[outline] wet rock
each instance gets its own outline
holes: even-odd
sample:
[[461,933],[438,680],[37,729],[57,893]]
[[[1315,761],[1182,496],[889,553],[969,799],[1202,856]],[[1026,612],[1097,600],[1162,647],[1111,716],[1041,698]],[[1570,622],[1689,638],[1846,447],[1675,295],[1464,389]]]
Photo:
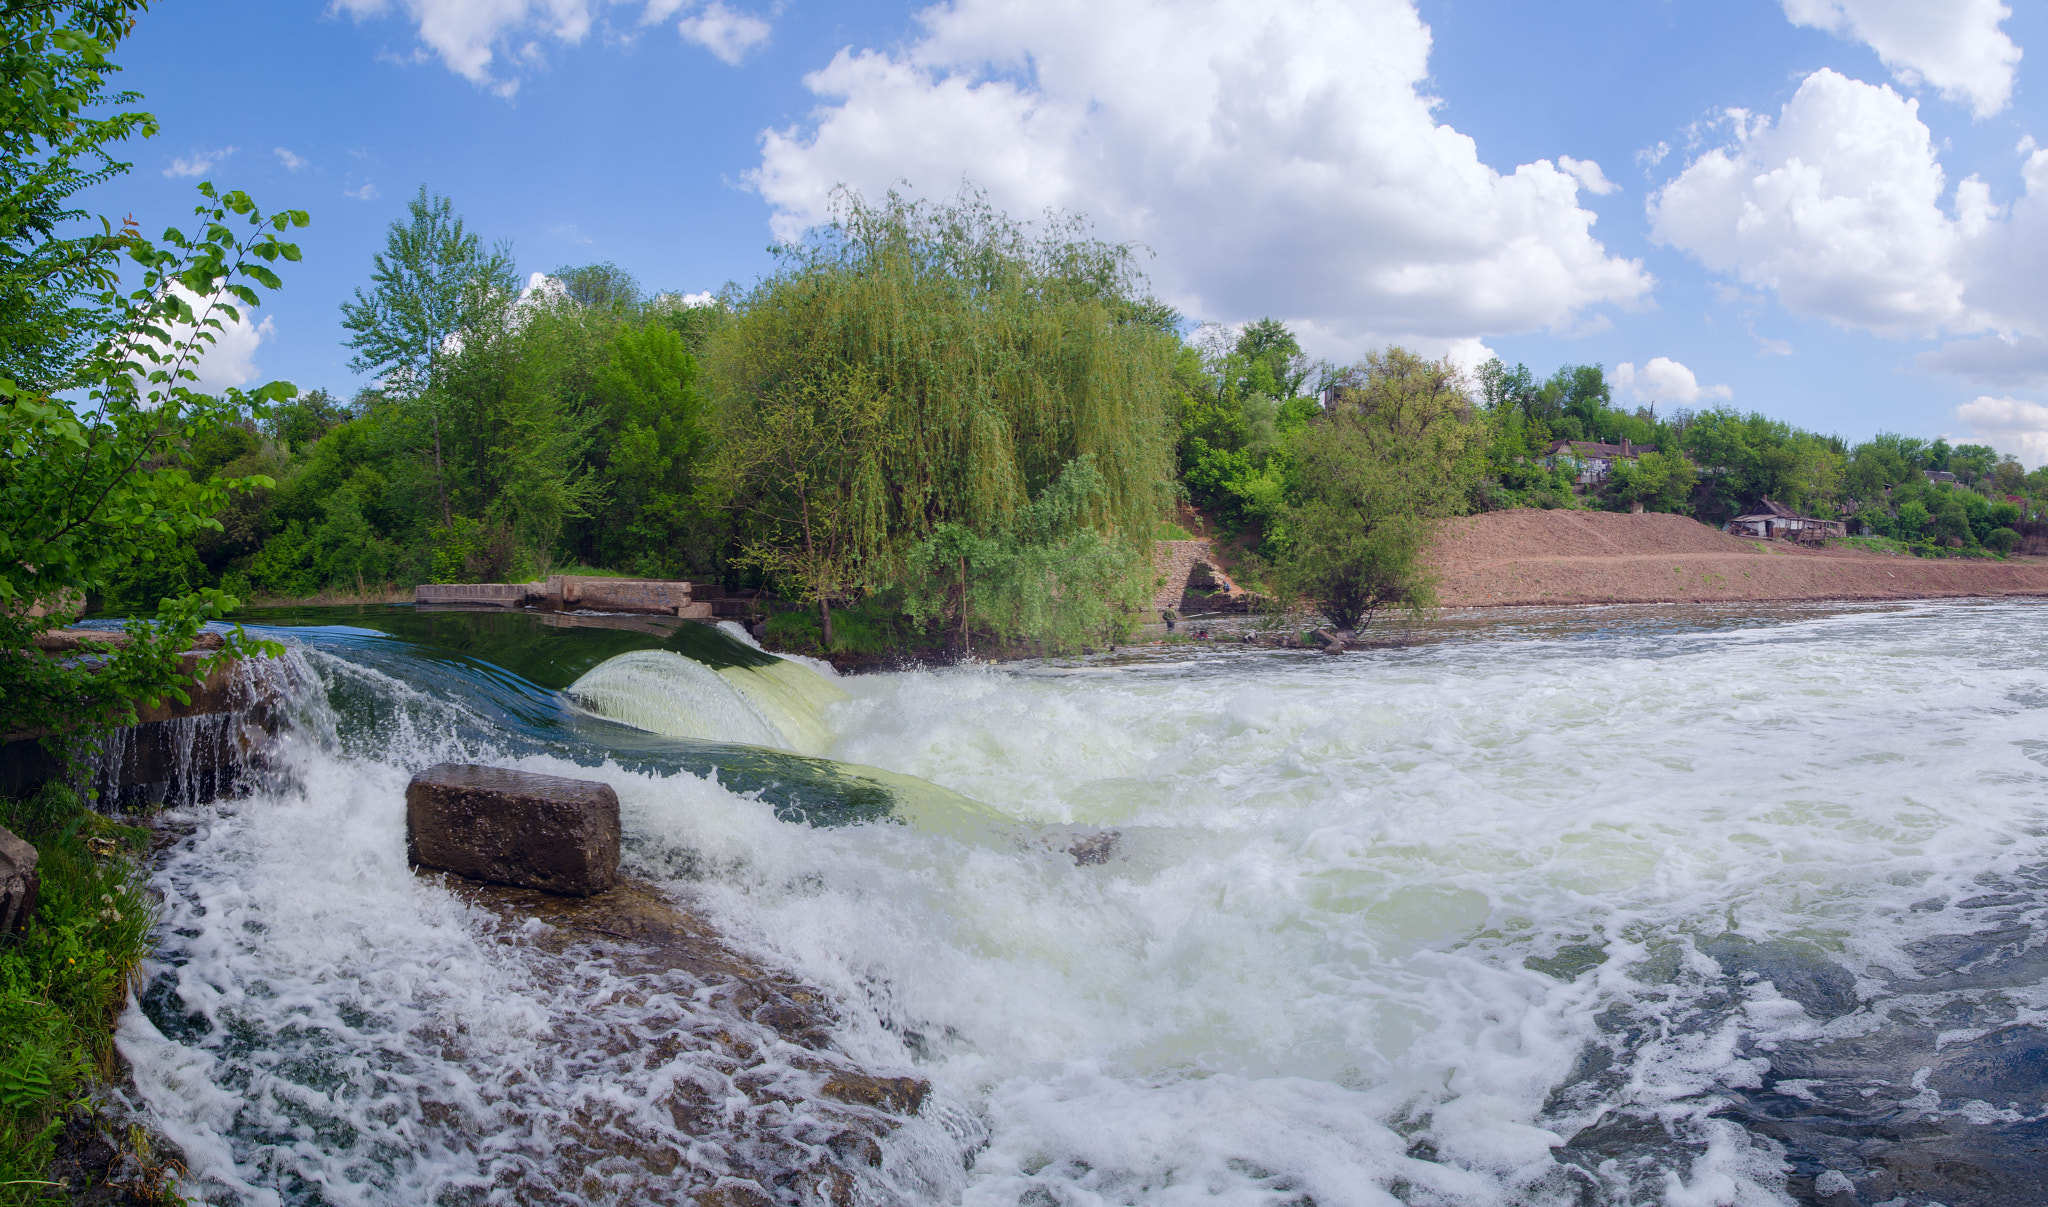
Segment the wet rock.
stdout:
[[1113,830],[1105,830],[1079,836],[1066,848],[1078,866],[1098,865],[1106,863],[1120,851],[1121,832]]
[[1799,1003],[1814,1018],[1824,1021],[1850,1012],[1858,1006],[1854,975],[1811,945],[1781,939],[1759,943],[1733,935],[1724,935],[1705,944],[1702,950],[1730,976],[1770,981],[1781,996]]
[[[31,640],[33,647],[45,653],[85,653],[102,652],[111,648],[125,648],[131,640],[127,633],[113,630],[59,628],[34,635]],[[195,635],[190,651],[217,651],[225,646],[223,634],[210,631],[203,631]]]
[[1066,854],[1072,858],[1077,866],[1103,865],[1122,854],[1122,835],[1120,831],[1081,825],[1047,825],[1030,832],[1020,843],[1027,848],[1037,847]]
[[1553,956],[1529,956],[1524,959],[1524,966],[1566,982],[1576,979],[1580,974],[1603,965],[1609,957],[1603,947],[1586,942],[1562,945]]
[[39,893],[38,852],[35,847],[5,829],[0,829],[0,943],[26,933]]
[[601,783],[475,765],[439,764],[417,774],[407,788],[408,855],[413,865],[455,873],[475,879],[574,896],[587,896],[609,889],[616,879],[620,847],[619,805],[613,789]]
[[[837,1019],[828,995],[729,946],[685,898],[623,873],[612,890],[594,897],[565,897],[449,876],[445,884],[470,905],[501,919],[498,941],[530,949],[535,976],[589,987],[590,1010],[557,1022],[553,1038],[580,1076],[608,1086],[580,1107],[540,1167],[550,1171],[522,1185],[522,1201],[555,1202],[557,1189],[611,1202],[694,1203],[701,1207],[842,1207],[903,1201],[880,1176],[889,1139],[917,1117],[931,1090],[924,1079],[873,1073],[834,1048],[831,1031]],[[631,1075],[635,1069],[660,1073],[647,1081]]]
[[906,1115],[916,1114],[930,1090],[929,1083],[919,1079],[906,1077],[883,1077],[859,1072],[841,1071],[828,1078],[821,1087],[820,1094],[838,1101]]

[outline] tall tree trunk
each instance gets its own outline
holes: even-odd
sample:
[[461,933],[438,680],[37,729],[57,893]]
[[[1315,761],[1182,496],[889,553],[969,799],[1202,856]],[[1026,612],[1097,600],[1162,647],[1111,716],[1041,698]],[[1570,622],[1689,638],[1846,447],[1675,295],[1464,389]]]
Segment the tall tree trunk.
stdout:
[[834,641],[831,616],[827,598],[822,592],[819,596],[819,601],[824,649],[829,653]]
[[438,409],[432,412],[433,422],[434,458],[437,490],[444,519],[444,527],[452,528],[452,514],[449,509],[445,487]]

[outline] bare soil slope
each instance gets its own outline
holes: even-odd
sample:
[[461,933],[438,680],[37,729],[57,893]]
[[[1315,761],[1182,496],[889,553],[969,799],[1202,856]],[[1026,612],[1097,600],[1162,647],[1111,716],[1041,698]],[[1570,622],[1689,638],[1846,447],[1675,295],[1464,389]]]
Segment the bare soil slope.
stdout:
[[1440,601],[1444,606],[1720,601],[1873,599],[2019,595],[2048,596],[2048,558],[2015,558],[2005,562],[1884,555],[1843,548],[1817,549],[1737,538],[1682,516],[1572,511],[1513,510],[1452,519],[1431,555],[1441,574]]

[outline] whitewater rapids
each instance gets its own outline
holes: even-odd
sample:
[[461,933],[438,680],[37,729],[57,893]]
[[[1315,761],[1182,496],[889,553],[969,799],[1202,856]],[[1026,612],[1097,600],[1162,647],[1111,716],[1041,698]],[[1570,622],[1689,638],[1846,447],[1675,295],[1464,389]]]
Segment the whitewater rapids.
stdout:
[[[721,673],[631,652],[570,693],[580,708],[647,731],[688,712],[692,738],[777,747],[924,780],[1022,823],[1074,823],[1120,830],[1121,857],[1085,868],[1032,845],[911,825],[803,826],[712,776],[639,767],[584,729],[539,742],[474,701],[418,687],[402,655],[336,641],[294,653],[321,686],[305,706],[285,781],[245,801],[179,812],[186,835],[164,856],[165,946],[119,1036],[146,1110],[187,1153],[209,1201],[254,1203],[515,1202],[521,1178],[545,1179],[549,1138],[591,1093],[632,1094],[652,1073],[625,1059],[578,1081],[558,1080],[546,1036],[578,1009],[625,1010],[601,983],[542,984],[461,905],[405,868],[402,792],[411,771],[448,757],[607,780],[622,799],[629,870],[687,894],[739,943],[842,1001],[841,1048],[875,1067],[930,1078],[935,1098],[865,1192],[874,1200],[996,1204],[1790,1203],[1783,1151],[1718,1112],[1760,1082],[1771,1046],[1861,1034],[1894,1007],[1916,943],[1973,928],[1965,901],[2042,864],[2048,842],[2048,656],[2039,604],[1996,603],[1700,614],[1657,608],[1498,616],[1411,646],[1343,656],[1237,649],[1184,650],[1115,660],[796,680],[692,714]],[[1841,1002],[1824,1009],[1760,977],[1730,979],[1704,952],[1732,941],[1808,953]],[[2048,1018],[2048,988],[1970,999],[1980,1027]],[[1642,1143],[1603,1165],[1572,1141],[1620,1118],[1644,1121]],[[1928,1110],[1962,1119],[2013,1108],[1937,1097]]]

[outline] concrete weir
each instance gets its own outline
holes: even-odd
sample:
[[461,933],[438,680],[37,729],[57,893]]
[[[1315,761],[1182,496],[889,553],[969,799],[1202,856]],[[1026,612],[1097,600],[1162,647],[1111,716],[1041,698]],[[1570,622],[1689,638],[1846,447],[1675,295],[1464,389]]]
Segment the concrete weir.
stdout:
[[709,619],[714,615],[711,602],[693,599],[691,582],[608,578],[591,576],[551,575],[545,581],[525,584],[421,584],[416,588],[415,603],[429,605],[517,607],[530,606],[554,610],[580,610],[671,615],[689,619]]
[[[197,686],[187,687],[188,704],[166,697],[158,705],[138,707],[136,724],[103,734],[82,757],[102,807],[130,808],[202,802],[231,793],[260,759],[282,720],[278,712],[283,678],[260,660],[227,662],[212,669]],[[0,795],[26,797],[47,781],[65,776],[64,765],[43,745],[44,731],[0,735]],[[90,654],[93,646],[123,642],[122,634],[87,630],[55,630],[37,639],[46,656]],[[218,634],[202,633],[194,649],[180,656],[188,673],[196,673],[198,660],[222,645]]]

